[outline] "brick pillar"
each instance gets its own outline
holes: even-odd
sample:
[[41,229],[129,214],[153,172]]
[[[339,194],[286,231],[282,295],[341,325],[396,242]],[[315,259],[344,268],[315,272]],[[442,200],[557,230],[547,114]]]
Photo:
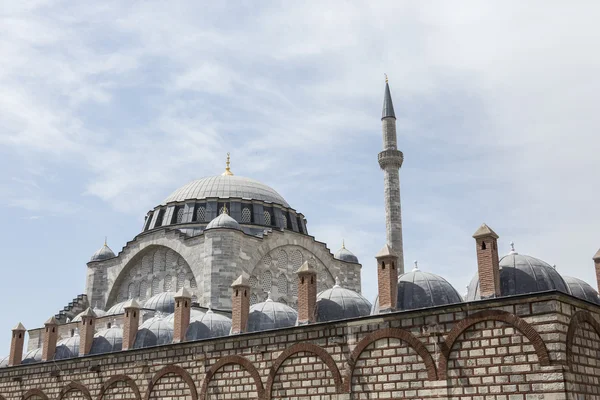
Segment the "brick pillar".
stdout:
[[497,297],[501,296],[500,279],[500,270],[497,243],[498,235],[484,223],[473,235],[476,241],[476,247],[478,268],[480,295],[481,299]]
[[387,243],[376,255],[377,265],[379,313],[391,312],[397,309],[398,283],[398,256]]
[[130,299],[124,306],[123,329],[123,335],[122,350],[132,349],[134,344],[138,329],[140,316],[140,306],[135,299]]
[[80,331],[80,338],[79,355],[81,356],[89,354],[91,350],[92,345],[95,332],[96,320],[96,315],[92,309],[88,307],[81,315],[81,319],[79,331]]
[[247,331],[249,311],[249,307],[250,287],[248,278],[242,273],[231,286],[233,288],[232,299],[232,324],[231,333],[236,334],[243,333]]
[[20,323],[12,329],[12,335],[9,355],[8,366],[15,366],[21,364],[23,352],[24,340],[26,328]]
[[297,272],[298,278],[298,288],[297,292],[298,302],[298,318],[297,325],[304,325],[316,322],[316,316],[317,280],[317,272],[313,265],[306,260]]
[[43,335],[42,354],[42,361],[53,360],[55,353],[58,334],[58,322],[54,316],[45,322],[45,330]]
[[173,341],[174,343],[183,342],[186,340],[186,333],[190,322],[191,304],[191,299],[192,297],[189,291],[185,288],[181,288],[174,296],[175,303],[174,320],[174,332]]
[[597,284],[600,291],[600,248],[596,253],[593,258],[595,266],[597,280]]

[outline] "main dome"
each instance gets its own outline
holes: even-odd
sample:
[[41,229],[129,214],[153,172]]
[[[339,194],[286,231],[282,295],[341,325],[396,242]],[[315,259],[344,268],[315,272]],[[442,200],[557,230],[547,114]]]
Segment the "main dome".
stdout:
[[163,201],[161,205],[173,202],[180,202],[195,199],[218,198],[238,198],[256,200],[282,205],[288,208],[290,207],[286,200],[272,188],[260,182],[249,178],[233,175],[220,175],[200,179],[192,181],[176,190]]

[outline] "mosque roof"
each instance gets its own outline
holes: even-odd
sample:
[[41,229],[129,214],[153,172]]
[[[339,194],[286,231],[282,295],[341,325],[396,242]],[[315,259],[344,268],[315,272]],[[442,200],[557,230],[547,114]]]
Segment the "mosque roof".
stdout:
[[91,349],[89,354],[97,354],[113,352],[122,350],[123,334],[123,329],[116,325],[114,325],[109,328],[98,331],[94,336]]
[[167,314],[173,313],[175,309],[175,304],[174,293],[167,291],[155,295],[149,298],[144,304],[144,308],[153,310]]
[[335,258],[342,261],[354,263],[359,263],[359,261],[357,257],[352,252],[347,249],[346,248],[344,242],[341,248],[335,253],[334,258]]
[[369,315],[371,310],[371,304],[367,299],[357,292],[341,287],[336,278],[336,284],[331,288],[321,292],[317,296],[316,311],[317,321],[322,322],[352,318]]
[[217,228],[226,228],[230,229],[241,230],[239,223],[225,212],[223,212],[215,218],[206,226],[206,230]]
[[600,305],[600,298],[597,291],[590,285],[584,281],[580,279],[573,277],[567,276],[563,276],[564,281],[567,283],[570,293],[575,297]]
[[294,309],[287,305],[279,302],[276,302],[271,299],[270,294],[266,301],[252,305],[249,310],[248,325],[248,331],[252,332],[289,327],[294,326],[297,320],[297,313]]
[[230,318],[213,312],[209,305],[209,307],[206,313],[201,313],[191,316],[190,321],[186,334],[186,340],[197,340],[216,337],[228,336],[230,332],[232,322]]
[[105,242],[103,246],[93,254],[89,262],[100,261],[116,257],[115,253],[108,246],[106,242]]

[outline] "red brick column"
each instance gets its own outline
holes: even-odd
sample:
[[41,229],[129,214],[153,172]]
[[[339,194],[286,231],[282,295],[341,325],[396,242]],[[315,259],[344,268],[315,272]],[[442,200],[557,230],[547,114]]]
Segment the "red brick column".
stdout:
[[24,340],[26,329],[20,322],[12,330],[12,335],[10,349],[9,357],[8,366],[13,366],[20,365],[22,358],[23,352]]
[[92,309],[88,307],[81,316],[80,329],[80,339],[79,354],[80,356],[89,354],[92,346],[95,330],[96,315]]
[[501,296],[500,287],[500,274],[497,241],[499,237],[495,232],[484,223],[473,235],[476,241],[476,246],[478,270],[480,290],[481,299],[497,297]]
[[191,306],[191,300],[192,296],[186,288],[181,288],[174,296],[175,303],[174,322],[174,330],[173,343],[185,342],[187,330],[190,322]]
[[386,244],[379,252],[376,256],[377,264],[378,286],[379,313],[395,311],[397,307],[398,285],[398,255]]
[[122,349],[127,350],[133,348],[139,325],[140,313],[140,306],[135,299],[130,299],[124,306],[124,313],[123,338]]
[[54,316],[45,322],[45,330],[43,335],[42,354],[42,361],[46,361],[54,359],[58,334],[58,322]]
[[237,334],[247,332],[250,300],[250,287],[248,278],[243,274],[230,286],[233,288],[232,299],[232,323],[231,334]]
[[298,289],[297,293],[298,299],[298,325],[304,325],[316,322],[316,317],[315,313],[316,309],[317,287],[317,275],[316,270],[312,264],[307,261],[306,260],[297,272],[298,278]]

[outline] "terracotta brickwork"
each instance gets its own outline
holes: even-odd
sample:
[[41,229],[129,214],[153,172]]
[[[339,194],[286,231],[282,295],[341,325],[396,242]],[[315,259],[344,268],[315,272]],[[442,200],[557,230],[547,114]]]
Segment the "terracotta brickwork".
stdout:
[[557,292],[511,298],[498,299],[425,310],[384,314],[365,318],[321,324],[312,324],[274,331],[252,333],[195,342],[187,342],[143,349],[0,369],[0,396],[7,400],[28,399],[144,400],[157,399],[324,399],[339,400],[362,399],[419,399],[568,400],[578,394],[587,398],[599,397],[600,308]]

